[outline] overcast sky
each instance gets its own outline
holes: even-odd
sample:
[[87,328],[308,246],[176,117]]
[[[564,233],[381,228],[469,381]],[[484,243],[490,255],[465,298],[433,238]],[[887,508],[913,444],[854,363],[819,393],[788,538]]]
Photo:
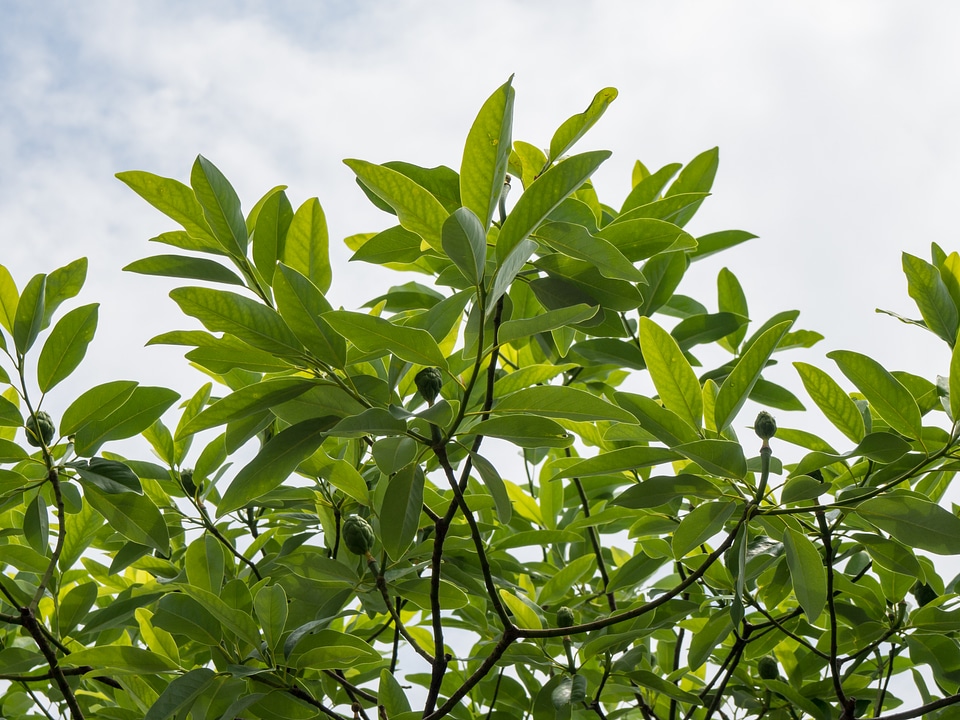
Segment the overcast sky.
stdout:
[[822,354],[838,347],[868,353],[888,367],[932,376],[948,372],[948,349],[921,331],[873,313],[877,305],[917,317],[900,270],[900,251],[928,257],[931,240],[950,251],[960,247],[951,212],[960,189],[958,133],[959,5],[947,2],[628,2],[579,0],[454,2],[131,2],[92,1],[0,4],[0,258],[22,287],[30,276],[88,254],[92,269],[82,301],[102,303],[99,334],[77,383],[56,388],[50,406],[64,406],[90,384],[124,376],[190,393],[202,379],[179,360],[183,349],[143,348],[144,341],[162,331],[193,326],[165,295],[175,282],[120,273],[122,265],[165,249],[146,240],[174,226],[112,177],[120,170],[141,169],[186,180],[195,155],[205,154],[232,180],[247,208],[269,187],[286,183],[293,205],[317,195],[329,220],[334,268],[332,303],[353,309],[385,288],[372,266],[346,264],[345,235],[385,228],[391,220],[368,204],[341,160],[346,157],[458,167],[467,130],[484,99],[514,72],[517,95],[514,137],[545,147],[558,123],[586,107],[596,90],[613,85],[621,93],[606,115],[577,148],[615,151],[594,179],[602,200],[617,207],[629,189],[631,166],[637,157],[653,169],[719,145],[722,159],[713,194],[689,228],[695,235],[738,227],[762,238],[700,264],[680,289],[716,308],[716,272],[727,265],[744,283],[752,315],[759,323],[778,310],[800,308],[802,325],[827,336],[812,353],[794,356],[834,370]]

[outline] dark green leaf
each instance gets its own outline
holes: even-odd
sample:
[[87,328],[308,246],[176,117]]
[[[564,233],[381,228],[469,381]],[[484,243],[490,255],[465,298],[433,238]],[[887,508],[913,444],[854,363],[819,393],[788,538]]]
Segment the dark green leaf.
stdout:
[[821,555],[814,544],[803,534],[788,527],[783,536],[783,543],[795,595],[809,622],[814,623],[822,612],[827,600],[826,573]]
[[735,501],[718,501],[701,504],[695,508],[682,519],[673,536],[672,545],[674,557],[680,559],[684,557],[692,550],[702,544],[721,531],[725,522],[730,518],[737,506]]
[[[179,398],[179,394],[169,389],[157,387],[136,387],[131,390],[127,383],[121,381],[100,386],[82,396],[83,402],[77,401],[68,411],[75,409],[75,417],[70,417],[70,426],[74,427],[78,422],[83,423],[76,429],[75,450],[80,457],[88,457],[94,454],[104,442],[132,437],[147,429]],[[107,398],[113,409],[107,414],[97,413],[91,404],[100,397]],[[62,423],[67,424],[67,412]],[[120,405],[115,403],[125,396]]]
[[475,424],[465,432],[469,435],[480,435],[501,438],[521,447],[535,448],[544,447],[569,447],[575,439],[558,423],[542,416],[523,414],[517,414],[508,416],[496,417]]
[[169,538],[167,528],[159,509],[146,495],[130,492],[106,494],[97,489],[92,483],[84,487],[84,496],[87,502],[102,515],[113,529],[133,542],[143,545],[147,545],[164,554],[169,553]]
[[216,672],[208,668],[198,668],[176,678],[170,682],[144,716],[144,720],[165,720],[181,712],[186,713],[197,699],[210,685],[216,676]]
[[158,255],[138,260],[125,266],[122,270],[140,274],[170,277],[194,279],[243,286],[244,282],[238,275],[218,262],[208,259],[176,255]]
[[888,533],[896,540],[909,547],[914,547],[941,555],[954,555],[960,552],[960,518],[932,502],[909,495],[872,497],[856,506],[856,512],[867,521]]
[[422,470],[419,465],[412,464],[390,477],[383,499],[380,522],[380,539],[387,554],[394,560],[400,560],[415,538],[418,529],[422,509],[425,478]]
[[126,493],[130,492],[140,494],[142,490],[140,480],[134,472],[124,463],[99,457],[92,457],[88,463],[78,463],[74,466],[83,481],[93,485],[105,493],[110,494]]

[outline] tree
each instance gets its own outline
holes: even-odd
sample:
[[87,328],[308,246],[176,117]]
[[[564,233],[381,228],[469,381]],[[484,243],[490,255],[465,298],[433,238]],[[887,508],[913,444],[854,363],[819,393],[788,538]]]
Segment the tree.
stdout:
[[[825,367],[793,363],[818,413],[801,414],[798,428],[779,428],[769,411],[745,418],[748,399],[772,410],[803,410],[796,395],[762,375],[785,350],[815,345],[821,335],[795,327],[798,311],[751,319],[738,279],[725,268],[718,275],[718,311],[676,291],[689,265],[754,237],[737,229],[693,237],[684,228],[711,190],[718,150],[652,172],[637,162],[631,190],[619,208],[601,203],[589,179],[609,152],[568,153],[617,96],[610,87],[558,128],[546,151],[511,138],[514,90],[509,81],[486,100],[468,134],[460,169],[346,160],[364,193],[394,219],[386,230],[347,237],[354,259],[420,275],[373,298],[362,311],[335,310],[325,298],[332,279],[324,214],[316,198],[294,210],[282,187],[268,191],[245,216],[231,184],[207,158],[197,157],[188,185],[144,172],[120,172],[120,180],[182,227],[155,238],[176,251],[135,261],[126,270],[202,282],[173,289],[171,298],[206,330],[170,330],[151,342],[188,346],[187,359],[211,379],[191,396],[117,380],[80,392],[65,382],[79,365],[97,326],[97,305],[58,310],[81,291],[87,268],[82,259],[18,286],[0,269],[3,398],[0,402],[0,664],[3,717],[190,718],[534,718],[766,718],[945,717],[960,700],[957,581],[943,578],[930,555],[960,555],[960,520],[944,499],[958,463],[960,356],[934,381],[894,371],[855,351],[833,351]],[[960,255],[933,246],[932,262],[904,254],[903,270],[922,319],[912,321],[955,346],[960,304]],[[120,457],[111,443],[142,434],[155,459]],[[55,387],[74,398],[58,419],[41,410]],[[839,450],[817,435],[822,414],[847,440]],[[921,700],[901,710],[903,688],[916,690]],[[246,463],[236,454],[249,443],[259,448]]]

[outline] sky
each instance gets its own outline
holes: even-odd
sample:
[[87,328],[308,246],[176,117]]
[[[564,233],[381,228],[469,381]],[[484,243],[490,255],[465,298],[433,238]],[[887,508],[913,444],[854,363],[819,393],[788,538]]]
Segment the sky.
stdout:
[[[0,256],[22,289],[28,278],[86,254],[92,264],[81,302],[101,302],[100,330],[76,379],[53,390],[49,407],[64,407],[88,385],[121,377],[174,387],[187,396],[204,380],[181,359],[183,348],[143,347],[148,338],[167,330],[194,327],[166,295],[177,282],[120,272],[130,261],[167,250],[146,240],[175,226],[114,178],[115,172],[137,169],[186,180],[198,152],[212,160],[234,184],[247,210],[268,188],[285,183],[294,206],[318,196],[329,221],[334,280],[329,296],[333,304],[355,309],[393,284],[417,278],[383,274],[372,266],[350,263],[342,237],[387,228],[391,219],[367,203],[343,158],[458,167],[467,131],[483,101],[513,73],[517,93],[514,137],[544,147],[561,121],[585,108],[597,90],[614,85],[620,96],[576,150],[609,149],[615,153],[593,178],[602,200],[617,207],[630,189],[630,169],[637,158],[653,169],[719,145],[721,162],[712,194],[688,229],[696,235],[726,229],[747,229],[761,238],[696,265],[679,290],[716,308],[716,275],[725,265],[740,278],[757,325],[778,310],[801,309],[800,325],[827,337],[818,347],[792,356],[834,371],[824,353],[841,348],[867,353],[887,367],[932,377],[948,372],[949,350],[930,335],[874,312],[878,306],[916,317],[899,264],[902,251],[929,258],[930,241],[960,250],[949,209],[960,188],[958,135],[960,44],[955,42],[960,6],[949,2],[907,3],[878,0],[752,1],[488,0],[482,3],[416,0],[232,2],[5,2],[0,7]],[[789,363],[780,363],[773,378],[799,387]]]

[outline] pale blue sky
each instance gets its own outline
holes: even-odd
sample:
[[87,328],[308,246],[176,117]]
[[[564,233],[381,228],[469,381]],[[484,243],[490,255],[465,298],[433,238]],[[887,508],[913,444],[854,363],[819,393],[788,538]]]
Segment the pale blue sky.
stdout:
[[[118,170],[141,169],[185,179],[197,152],[211,158],[234,182],[247,208],[268,188],[283,182],[294,204],[318,195],[329,220],[335,267],[331,301],[353,308],[380,292],[383,276],[368,266],[345,265],[344,235],[384,228],[390,220],[368,205],[341,160],[346,157],[458,166],[465,133],[482,101],[513,72],[517,91],[515,138],[545,146],[558,123],[586,106],[595,91],[612,84],[621,94],[581,149],[610,148],[615,154],[594,179],[602,198],[616,206],[628,191],[630,166],[637,157],[653,168],[719,144],[722,158],[714,193],[690,228],[695,234],[740,227],[763,238],[702,264],[680,289],[714,306],[716,273],[726,264],[740,277],[758,322],[779,310],[800,308],[802,326],[821,331],[828,339],[800,358],[830,368],[822,353],[840,347],[869,353],[889,367],[931,376],[948,370],[946,347],[872,310],[878,305],[915,316],[900,270],[900,250],[928,257],[931,239],[950,250],[960,248],[951,214],[958,191],[960,95],[958,88],[960,6],[946,2],[646,2],[588,1],[451,3],[404,0],[385,2],[94,2],[3,3],[0,12],[0,261],[11,269],[21,287],[32,274],[89,254],[92,270],[83,300],[103,302],[100,332],[78,382],[90,384],[122,375],[191,392],[201,378],[187,369],[179,349],[142,348],[147,338],[165,330],[190,326],[166,296],[174,281],[122,274],[123,264],[164,249],[145,240],[173,226],[112,178]],[[68,404],[73,392],[64,386],[49,402]],[[783,381],[794,373],[787,365],[776,370]]]

